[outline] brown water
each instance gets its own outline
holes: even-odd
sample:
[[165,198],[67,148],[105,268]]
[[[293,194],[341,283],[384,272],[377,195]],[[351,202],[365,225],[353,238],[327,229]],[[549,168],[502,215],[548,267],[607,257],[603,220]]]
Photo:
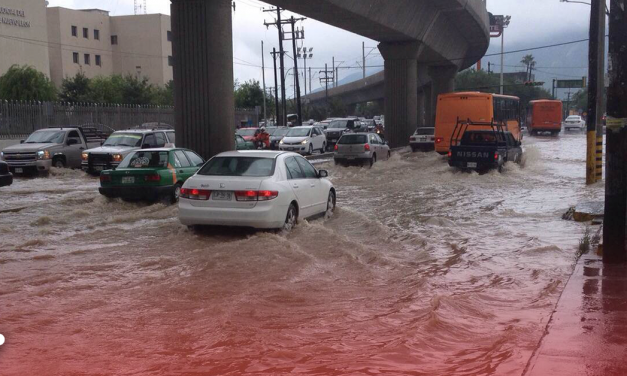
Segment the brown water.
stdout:
[[98,181],[78,171],[57,170],[47,179],[18,179],[12,187],[0,189],[0,331],[7,339],[0,349],[0,375],[378,375],[520,375],[540,339],[549,316],[575,263],[576,248],[585,226],[561,220],[561,214],[581,200],[602,198],[602,186],[584,187],[585,136],[571,135],[555,139],[526,138],[526,165],[508,166],[503,174],[493,173],[482,175],[453,172],[442,158],[433,154],[402,154],[368,169],[328,166],[338,193],[338,209],[332,218],[302,222],[290,235],[234,230],[206,230],[194,235],[178,223],[176,206],[131,204],[103,199],[97,192]]

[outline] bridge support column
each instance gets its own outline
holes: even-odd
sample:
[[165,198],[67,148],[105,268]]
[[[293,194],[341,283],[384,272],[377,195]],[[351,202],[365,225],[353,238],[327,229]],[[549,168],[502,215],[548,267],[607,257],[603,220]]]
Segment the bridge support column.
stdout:
[[379,49],[385,61],[384,73],[385,77],[385,135],[391,148],[409,145],[409,138],[417,128],[418,118],[418,69],[417,60],[420,50],[420,44],[416,42],[409,42],[389,43],[379,43]]
[[233,82],[232,11],[230,0],[172,0],[171,8],[172,22],[174,70],[174,93],[177,146],[189,148],[196,151],[204,158],[209,158],[221,152],[234,149],[234,99]]
[[435,120],[437,108],[437,99],[440,94],[449,93],[455,91],[455,77],[458,71],[458,66],[430,66],[428,69],[428,73],[432,80],[431,105],[432,112],[430,115],[430,122],[435,125]]
[[435,124],[433,119],[435,118],[433,109],[432,96],[432,86],[430,82],[429,84],[425,85],[423,89],[424,97],[424,126],[429,127],[434,127]]

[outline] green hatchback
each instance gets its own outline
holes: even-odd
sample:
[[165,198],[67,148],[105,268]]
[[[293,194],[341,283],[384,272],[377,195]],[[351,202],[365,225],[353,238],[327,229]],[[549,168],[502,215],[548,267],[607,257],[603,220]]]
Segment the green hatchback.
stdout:
[[106,170],[101,173],[99,193],[109,198],[115,198],[119,197],[125,200],[139,200],[156,201],[160,199],[165,199],[173,204],[178,200],[181,187],[188,178],[195,174],[205,161],[196,153],[188,149],[172,148],[159,148],[139,150],[127,155],[115,170]]

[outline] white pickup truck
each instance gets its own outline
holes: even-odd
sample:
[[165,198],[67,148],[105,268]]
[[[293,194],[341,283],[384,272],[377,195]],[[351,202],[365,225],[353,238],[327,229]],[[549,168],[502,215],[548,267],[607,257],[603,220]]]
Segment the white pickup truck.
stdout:
[[106,140],[106,134],[93,127],[58,127],[38,130],[32,133],[26,140],[22,140],[20,144],[8,147],[2,150],[0,157],[8,164],[9,168],[14,174],[36,173],[47,173],[52,166],[59,168],[67,167],[74,168],[81,168],[81,155],[84,150],[99,146]]

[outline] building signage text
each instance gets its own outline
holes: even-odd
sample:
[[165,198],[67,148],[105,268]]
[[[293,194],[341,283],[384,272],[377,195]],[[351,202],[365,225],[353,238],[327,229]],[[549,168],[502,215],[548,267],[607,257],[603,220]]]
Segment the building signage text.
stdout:
[[[4,7],[0,7],[0,24],[4,24],[14,26],[28,28],[30,27],[30,21],[23,20],[10,17],[15,17],[25,18],[25,10],[13,9]],[[10,16],[5,18],[5,15]]]

